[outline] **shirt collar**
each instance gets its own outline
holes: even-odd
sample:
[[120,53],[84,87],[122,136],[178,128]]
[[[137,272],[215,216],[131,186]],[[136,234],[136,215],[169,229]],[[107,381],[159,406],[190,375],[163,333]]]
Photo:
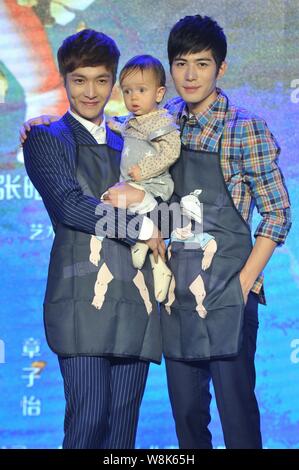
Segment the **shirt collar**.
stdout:
[[202,113],[198,113],[195,115],[191,115],[188,110],[186,102],[184,105],[181,112],[180,121],[185,120],[188,124],[193,126],[198,125],[202,128],[210,121],[211,117],[218,120],[224,120],[227,109],[228,98],[222,91],[220,88],[216,88],[217,93],[217,97],[215,101]]
[[100,125],[95,124],[88,120],[69,110],[69,114],[70,114],[79,122],[84,126],[91,135],[96,136],[102,135],[102,138],[104,144],[106,140],[106,119],[104,114],[103,117],[102,121]]
[[135,122],[139,124],[141,124],[150,119],[157,114],[159,115],[163,115],[167,114],[167,110],[163,108],[164,109],[160,109],[160,108],[149,113],[139,116],[135,116],[134,114],[130,113],[127,118],[127,122],[133,123]]

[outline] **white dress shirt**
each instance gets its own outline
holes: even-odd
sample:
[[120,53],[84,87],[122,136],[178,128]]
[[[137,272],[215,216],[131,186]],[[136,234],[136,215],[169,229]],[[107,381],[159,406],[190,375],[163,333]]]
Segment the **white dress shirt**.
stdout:
[[88,130],[89,133],[94,137],[98,144],[105,144],[106,142],[106,119],[104,114],[103,117],[102,121],[100,125],[95,124],[88,120],[69,110],[69,113]]

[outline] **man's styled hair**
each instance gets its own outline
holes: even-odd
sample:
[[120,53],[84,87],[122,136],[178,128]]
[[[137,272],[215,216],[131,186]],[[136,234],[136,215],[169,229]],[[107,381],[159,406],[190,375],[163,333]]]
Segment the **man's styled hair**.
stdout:
[[156,58],[150,55],[139,55],[134,57],[127,62],[122,69],[120,73],[119,78],[120,86],[125,77],[136,71],[153,70],[157,83],[158,87],[164,87],[166,82],[166,77],[164,68],[161,62]]
[[93,67],[103,65],[113,74],[113,81],[116,82],[116,77],[117,69],[120,53],[116,44],[113,39],[101,32],[90,29],[86,29],[67,37],[63,42],[57,53],[58,64],[60,73],[65,81],[66,74],[71,72],[80,67]]
[[227,54],[227,44],[226,37],[222,29],[218,24],[218,23],[208,16],[195,15],[193,16],[187,16],[179,20],[171,29],[168,41],[168,55],[170,68],[175,58],[185,54],[201,52],[205,50],[210,50],[216,63],[217,71],[218,71]]

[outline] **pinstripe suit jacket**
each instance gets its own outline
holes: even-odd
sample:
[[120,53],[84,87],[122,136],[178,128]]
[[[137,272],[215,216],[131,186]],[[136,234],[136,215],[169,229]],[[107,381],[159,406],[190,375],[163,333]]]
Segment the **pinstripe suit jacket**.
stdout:
[[[76,178],[76,144],[96,145],[97,143],[91,134],[75,119],[68,112],[58,121],[53,123],[49,126],[33,126],[24,145],[24,154],[26,170],[32,182],[40,194],[48,212],[54,227],[59,223],[86,233],[95,234],[95,228],[99,218],[95,212],[100,200],[84,195],[81,187]],[[109,210],[106,219],[110,227],[117,227],[124,232],[126,224],[131,221],[133,216],[127,214],[122,210]],[[115,134],[107,126],[107,142],[108,148],[121,152],[123,144],[122,138]],[[124,241],[131,245],[135,243],[138,236],[138,232],[135,238],[127,236]],[[135,219],[139,221],[139,227],[142,220],[142,215]],[[121,212],[122,217],[118,217]]]

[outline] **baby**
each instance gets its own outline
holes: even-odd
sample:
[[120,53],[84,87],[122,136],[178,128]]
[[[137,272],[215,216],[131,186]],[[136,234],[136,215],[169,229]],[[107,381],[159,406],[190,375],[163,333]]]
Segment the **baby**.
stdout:
[[[149,55],[140,55],[133,58],[126,63],[120,73],[119,81],[126,107],[130,113],[122,123],[116,120],[110,120],[108,124],[111,129],[120,133],[124,139],[124,145],[120,168],[120,181],[125,181],[137,188],[143,190],[145,194],[143,201],[139,204],[130,205],[129,210],[142,214],[152,211],[158,202],[153,198],[159,197],[164,201],[169,200],[173,192],[173,182],[168,170],[171,165],[180,157],[180,135],[171,115],[164,109],[159,109],[158,105],[163,99],[166,89],[165,84],[166,80],[164,67],[159,60]],[[160,302],[164,300],[167,294],[172,275],[160,256],[156,264],[151,254],[150,256],[154,279],[156,299]],[[145,243],[139,242],[132,247],[132,259],[134,267],[140,269],[143,265],[149,248]],[[97,243],[93,238],[94,250],[102,248]]]

